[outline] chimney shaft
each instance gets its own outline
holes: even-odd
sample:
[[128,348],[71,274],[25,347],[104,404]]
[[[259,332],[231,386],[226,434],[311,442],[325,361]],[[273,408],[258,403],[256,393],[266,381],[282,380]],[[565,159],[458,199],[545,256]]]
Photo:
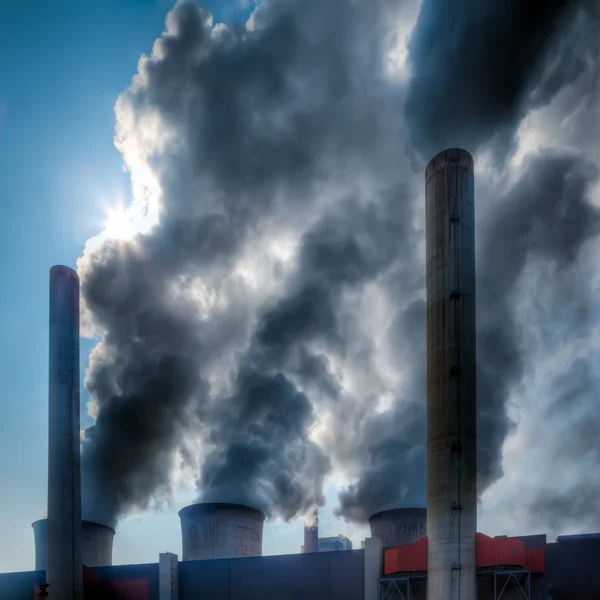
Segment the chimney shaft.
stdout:
[[304,527],[304,553],[310,553],[319,552],[319,543],[318,520],[318,509],[314,509],[305,520]]
[[81,600],[83,594],[81,540],[80,438],[79,369],[79,280],[75,271],[65,266],[53,266],[50,271],[49,365],[49,436],[48,459],[48,536],[46,582],[50,584],[49,593],[53,600]]
[[477,513],[476,472],[476,364],[475,341],[475,250],[474,227],[474,168],[472,155],[461,149],[449,149],[435,156],[426,168],[426,259],[427,313],[427,480],[428,598],[432,600],[476,600],[475,542]]

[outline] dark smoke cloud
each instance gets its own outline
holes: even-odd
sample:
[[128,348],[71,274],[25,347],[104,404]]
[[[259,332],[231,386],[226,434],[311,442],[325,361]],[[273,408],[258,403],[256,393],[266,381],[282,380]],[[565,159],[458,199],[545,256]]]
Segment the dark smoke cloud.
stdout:
[[369,403],[362,403],[356,422],[359,426],[359,435],[351,437],[354,443],[358,442],[355,456],[362,458],[359,480],[341,491],[338,514],[349,521],[366,522],[371,515],[378,511],[400,507],[426,506],[426,371],[425,302],[421,299],[413,302],[404,310],[398,313],[388,332],[392,350],[408,379],[390,411],[375,415]]
[[[596,366],[598,354],[594,339],[598,315],[595,307],[598,290],[593,258],[600,229],[600,209],[587,201],[591,187],[598,182],[599,169],[573,156],[563,156],[553,159],[552,170],[563,174],[563,186],[557,186],[557,174],[547,171],[557,201],[548,210],[550,222],[534,250],[545,267],[543,274],[555,281],[554,294],[550,295],[542,278],[532,281],[528,291],[539,299],[535,308],[539,316],[539,341],[543,353],[563,350],[548,376],[547,401],[539,405],[534,417],[544,424],[544,430],[553,443],[545,444],[538,437],[531,440],[532,449],[544,458],[540,461],[541,478],[538,486],[529,488],[524,503],[531,523],[538,527],[548,527],[557,532],[565,532],[573,529],[598,530],[598,497],[600,482],[593,467],[598,461],[598,445],[593,432],[599,426],[597,398],[600,392],[600,381]],[[551,477],[557,473],[564,473],[556,484]]]
[[[519,302],[518,287],[528,264],[541,262],[565,269],[576,260],[582,246],[587,240],[599,233],[598,211],[589,204],[587,198],[590,186],[596,179],[596,170],[578,156],[546,152],[530,159],[523,168],[523,175],[488,214],[479,234],[481,240],[478,263],[478,433],[478,454],[479,486],[482,491],[501,476],[501,451],[503,441],[514,425],[506,414],[506,402],[512,388],[520,382],[524,374],[527,356],[515,310],[515,304]],[[562,294],[561,280],[553,278],[544,282],[546,293],[555,296]]]
[[215,425],[208,440],[215,448],[204,462],[199,486],[202,500],[236,502],[258,507],[269,514],[275,509],[280,517],[289,519],[323,501],[322,488],[324,478],[329,469],[329,462],[318,446],[309,439],[309,430],[313,421],[312,404],[283,374],[268,375],[252,370],[240,371],[236,384],[236,395],[222,401],[223,408],[215,415]]
[[[251,498],[263,509],[276,497],[281,497],[275,504],[286,508],[279,513],[287,519],[324,501],[320,493],[324,477],[330,468],[329,462],[318,448],[305,437],[297,452],[289,453],[290,439],[305,436],[311,423],[312,409],[310,402],[279,370],[284,370],[314,396],[323,395],[327,401],[346,406],[336,374],[331,372],[326,356],[310,349],[316,344],[331,352],[345,355],[348,351],[348,313],[344,314],[344,293],[374,279],[393,263],[408,236],[401,234],[407,228],[399,217],[398,209],[409,202],[404,190],[393,190],[372,201],[346,201],[344,213],[325,216],[303,236],[298,255],[298,268],[288,286],[289,292],[261,315],[250,345],[242,360],[237,383],[238,395],[222,404],[228,406],[215,422],[211,440],[215,447],[204,465],[199,487],[205,500],[227,499],[233,501]],[[302,475],[303,466],[286,464],[288,460],[299,461],[301,457],[314,467],[310,469],[313,479],[302,477],[303,482],[312,484],[312,490],[299,495],[298,488],[285,479],[285,474]],[[411,445],[406,443],[403,449],[410,451]]]
[[[542,485],[529,500],[527,508],[537,524],[542,524],[558,531],[571,527],[597,529],[600,492],[600,479],[595,468],[600,458],[600,448],[597,437],[600,409],[599,403],[600,377],[588,357],[575,361],[551,383],[554,394],[544,417],[553,431],[564,430],[569,442],[552,448],[550,454],[554,472],[565,474],[558,487]],[[572,475],[575,464],[577,469],[574,482]],[[597,364],[597,354],[590,357]]]
[[177,272],[171,273],[172,261],[162,253],[161,238],[139,236],[133,243],[106,241],[100,251],[89,256],[79,265],[82,276],[82,294],[98,328],[104,332],[103,341],[93,350],[85,382],[97,412],[96,423],[86,430],[82,458],[82,481],[84,505],[87,516],[113,525],[118,516],[134,508],[146,508],[152,498],[168,498],[169,475],[174,465],[173,451],[192,416],[190,401],[203,402],[209,389],[199,366],[219,358],[219,349],[225,351],[244,329],[243,320],[234,311],[214,316],[210,325],[203,323],[193,302],[173,298],[167,290]]
[[413,76],[405,108],[406,120],[413,142],[426,159],[443,147],[456,146],[467,148],[472,152],[493,139],[495,155],[503,158],[514,143],[513,137],[521,121],[530,110],[546,104],[566,85],[573,82],[583,69],[580,18],[584,21],[597,12],[594,2],[586,0],[552,0],[547,2],[512,0],[482,3],[475,0],[423,0],[416,26],[409,45],[409,62]]
[[[490,144],[503,157],[523,117],[531,108],[552,102],[591,63],[578,60],[577,30],[590,32],[579,16],[586,3],[550,3],[534,28],[530,9],[509,1],[498,7],[424,1],[409,47],[410,78],[406,84],[387,76],[382,68],[402,17],[405,3],[394,0],[349,3],[344,0],[276,0],[254,13],[254,32],[239,26],[211,29],[209,16],[190,2],[177,3],[151,57],[142,60],[133,84],[117,103],[117,143],[131,172],[136,198],[153,193],[160,219],[153,229],[130,240],[105,241],[79,262],[85,308],[101,340],[91,356],[86,382],[97,416],[83,443],[84,507],[86,517],[114,524],[119,517],[169,498],[175,466],[193,470],[201,500],[245,502],[286,520],[323,503],[322,482],[333,469],[351,477],[353,483],[341,491],[339,515],[359,523],[378,510],[425,502],[425,339],[423,229],[423,164],[411,156],[432,154],[448,144],[464,143],[471,152]],[[554,152],[529,158],[518,179],[504,191],[483,185],[477,191],[478,357],[480,492],[502,476],[502,444],[513,427],[506,405],[527,369],[527,351],[517,316],[524,279],[545,267],[568,274],[577,266],[583,245],[598,235],[596,212],[585,200],[596,173],[578,155]],[[556,310],[563,293],[559,277],[543,283],[549,316],[564,319]],[[293,257],[285,261],[269,254],[269,245],[282,237],[296,243]],[[257,278],[255,285],[239,273],[250,264]],[[368,304],[374,298],[385,299],[386,315]],[[560,343],[557,327],[548,333],[549,349]],[[377,411],[382,394],[391,399],[389,410]],[[380,340],[365,324],[375,324],[385,332]],[[516,27],[514,47],[507,44],[509,27]],[[503,165],[502,179],[513,175],[510,165]],[[574,327],[578,312],[568,314]]]
[[[478,265],[478,486],[480,494],[502,476],[502,444],[515,425],[507,415],[507,403],[513,389],[522,381],[527,361],[527,350],[522,341],[515,310],[519,300],[519,285],[527,268],[541,262],[564,270],[573,264],[585,242],[599,233],[598,211],[587,202],[588,190],[596,178],[596,169],[576,155],[547,152],[533,158],[523,167],[523,174],[504,195],[494,200],[494,208],[486,213],[479,234]],[[425,506],[425,417],[426,393],[425,302],[417,300],[399,312],[389,332],[393,354],[407,376],[404,391],[391,411],[376,416],[367,404],[355,420],[361,423],[361,434],[353,438],[353,444],[358,440],[357,456],[365,456],[359,480],[341,493],[339,514],[352,521],[364,521],[375,512],[399,506]],[[553,279],[544,283],[546,293],[552,298],[563,296],[562,280]],[[493,202],[484,189],[483,198],[477,198],[477,204]],[[569,329],[575,329],[576,323],[570,322]]]
[[[208,450],[199,480],[202,497],[236,497],[288,518],[309,505],[321,502],[321,484],[329,462],[307,435],[314,419],[311,402],[281,370],[286,369],[309,386],[325,382],[330,395],[335,395],[340,384],[329,374],[326,357],[290,340],[294,336],[314,338],[315,322],[324,330],[339,319],[337,302],[342,286],[358,284],[366,271],[394,258],[395,231],[383,223],[376,200],[395,185],[373,192],[369,207],[354,216],[368,227],[371,214],[378,230],[365,236],[384,234],[390,241],[383,247],[355,242],[356,221],[336,246],[334,216],[315,226],[300,250],[300,273],[294,290],[268,312],[251,337],[249,349],[231,365],[232,350],[242,350],[250,334],[256,301],[231,273],[252,244],[293,218],[299,231],[319,216],[318,205],[342,201],[347,189],[364,186],[392,163],[377,153],[388,116],[399,101],[395,89],[384,81],[382,47],[397,3],[382,0],[365,9],[340,2],[278,2],[255,14],[256,32],[237,27],[212,32],[207,15],[190,2],[178,3],[168,17],[167,31],[157,43],[151,57],[141,61],[139,74],[117,105],[117,143],[132,171],[133,187],[145,184],[135,166],[141,160],[149,165],[160,188],[160,223],[150,232],[130,241],[106,242],[80,262],[83,298],[102,340],[93,353],[86,382],[98,417],[83,439],[84,503],[88,516],[113,523],[117,517],[168,495],[176,449],[191,464],[199,460],[182,441],[189,435],[201,435]],[[227,307],[204,318],[193,301],[199,284],[228,299]],[[246,486],[240,486],[240,472],[233,467],[243,454]],[[214,371],[220,368],[222,376],[216,389]],[[356,251],[355,268],[345,254]],[[311,281],[301,281],[301,275],[310,273]],[[268,359],[280,352],[279,361]],[[135,434],[127,435],[135,422]],[[329,256],[332,264],[321,264]]]

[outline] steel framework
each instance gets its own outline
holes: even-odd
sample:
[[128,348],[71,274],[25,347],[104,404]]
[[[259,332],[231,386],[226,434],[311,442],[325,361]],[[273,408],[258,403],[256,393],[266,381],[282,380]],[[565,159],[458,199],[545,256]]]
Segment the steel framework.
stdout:
[[489,574],[493,576],[494,593],[493,600],[501,600],[505,592],[510,589],[518,592],[520,598],[526,600],[530,600],[531,596],[531,574],[529,570],[519,569],[492,569],[494,570],[478,571],[478,575]]
[[412,581],[416,579],[426,579],[428,575],[419,573],[413,574],[403,574],[388,576],[379,579],[379,589],[378,600],[412,600],[413,596]]
[[[516,591],[523,600],[531,600],[531,573],[528,569],[495,569],[477,570],[477,577],[491,575],[493,579],[493,600],[501,600],[509,590]],[[413,595],[412,581],[417,579],[422,580],[427,578],[427,573],[412,573],[410,574],[400,574],[383,577],[379,579],[379,589],[378,600],[413,600]]]

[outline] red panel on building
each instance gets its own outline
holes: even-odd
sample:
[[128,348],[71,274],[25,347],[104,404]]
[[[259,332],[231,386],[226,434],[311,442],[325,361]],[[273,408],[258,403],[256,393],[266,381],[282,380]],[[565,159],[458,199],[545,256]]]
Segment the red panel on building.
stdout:
[[422,571],[427,571],[427,555],[428,547],[427,536],[412,544],[400,547],[391,548],[386,550],[384,556],[384,573],[387,574],[399,572]]
[[148,580],[144,578],[110,580],[101,578],[89,569],[84,566],[83,578],[84,582],[84,600],[105,600],[109,598],[112,600],[148,600],[149,592]]
[[529,570],[533,573],[544,573],[545,553],[544,549],[530,549],[532,548],[526,550],[527,556],[527,563],[524,567]]
[[508,538],[493,538],[481,533],[476,533],[476,567],[512,566],[521,568],[526,562],[526,555],[524,542],[520,540]]
[[[511,538],[492,538],[481,533],[476,533],[476,568],[486,568],[502,566],[527,569],[534,573],[544,573],[544,549],[526,549],[525,544],[522,540]],[[402,572],[427,571],[427,538],[425,537],[415,543],[405,546],[386,549],[384,555],[384,575]]]

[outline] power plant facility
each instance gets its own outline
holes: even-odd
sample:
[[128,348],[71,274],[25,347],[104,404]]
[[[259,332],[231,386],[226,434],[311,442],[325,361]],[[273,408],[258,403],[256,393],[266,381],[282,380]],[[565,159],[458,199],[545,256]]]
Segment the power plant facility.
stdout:
[[348,550],[352,550],[353,546],[352,542],[349,538],[341,534],[337,536],[323,537],[318,539],[318,548],[319,552],[327,552]]
[[562,536],[548,542],[546,534],[490,537],[477,531],[477,453],[475,234],[474,158],[465,150],[454,148],[436,154],[425,168],[426,265],[426,321],[427,413],[427,506],[388,502],[369,518],[370,536],[353,544],[347,536],[319,537],[319,515],[316,508],[306,512],[302,530],[298,525],[296,554],[263,556],[263,532],[270,510],[226,502],[198,502],[180,509],[181,555],[165,551],[148,564],[112,565],[115,530],[105,524],[82,520],[80,470],[79,278],[72,268],[57,266],[50,270],[48,517],[33,522],[35,571],[0,574],[0,600],[33,600],[46,592],[50,600],[459,600],[571,600],[600,598],[600,534]]

